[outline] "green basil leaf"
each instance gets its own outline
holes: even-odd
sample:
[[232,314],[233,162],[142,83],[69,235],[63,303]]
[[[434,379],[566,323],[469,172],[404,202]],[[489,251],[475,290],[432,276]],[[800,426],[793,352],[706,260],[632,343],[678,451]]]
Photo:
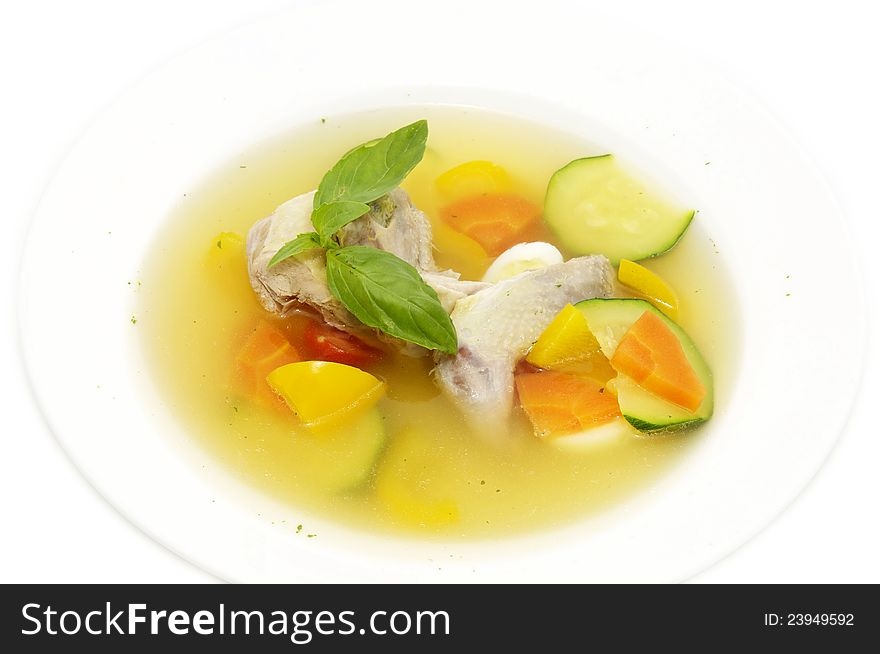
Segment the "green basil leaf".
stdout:
[[318,234],[314,232],[309,232],[298,235],[295,239],[288,242],[278,250],[269,262],[268,267],[274,266],[284,260],[288,258],[304,251],[321,247],[321,245]]
[[329,245],[330,240],[337,231],[352,221],[369,212],[370,208],[366,203],[340,200],[324,204],[314,210],[311,219],[323,246]]
[[427,121],[421,120],[397,130],[378,140],[363,144],[346,153],[323,178],[314,197],[314,209],[324,204],[341,200],[368,203],[395,189],[423,157],[428,133]]
[[327,251],[327,279],[330,290],[361,322],[391,335],[427,348],[454,354],[458,348],[455,329],[448,315],[442,307],[435,291],[423,281],[416,269],[393,254],[367,246],[351,246]]

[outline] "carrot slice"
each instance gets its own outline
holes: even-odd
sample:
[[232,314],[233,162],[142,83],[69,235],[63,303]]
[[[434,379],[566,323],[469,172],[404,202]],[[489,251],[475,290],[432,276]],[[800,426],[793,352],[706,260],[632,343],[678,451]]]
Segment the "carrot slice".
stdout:
[[611,359],[612,366],[619,372],[631,378],[643,388],[675,404],[691,411],[697,411],[706,395],[706,390],[687,358],[678,339],[661,318],[652,311],[645,311],[623,336]]
[[452,227],[477,241],[490,256],[496,256],[511,246],[523,240],[524,235],[530,227],[538,221],[541,211],[539,207],[519,196],[511,194],[485,194],[464,199],[445,206],[440,211],[441,218]]
[[298,351],[292,346],[283,332],[267,321],[261,320],[246,338],[235,359],[234,366],[234,381],[243,393],[265,406],[279,406],[286,409],[284,404],[266,381],[267,374],[284,365],[303,360]]
[[532,423],[537,435],[543,437],[579,431],[611,421],[621,416],[616,399],[612,394],[606,392],[599,383],[591,379],[558,372],[547,371],[543,372],[518,374],[515,381],[520,403]]

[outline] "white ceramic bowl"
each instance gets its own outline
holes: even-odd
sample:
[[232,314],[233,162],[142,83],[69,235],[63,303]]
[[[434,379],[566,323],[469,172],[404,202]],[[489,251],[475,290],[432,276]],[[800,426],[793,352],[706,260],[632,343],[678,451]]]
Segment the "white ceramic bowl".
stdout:
[[[859,284],[839,211],[822,180],[761,107],[696,61],[574,5],[542,2],[540,20],[553,31],[542,35],[526,12],[509,12],[501,27],[490,6],[447,0],[429,18],[411,3],[376,0],[369,3],[313,2],[190,51],[145,79],[96,121],[65,161],[42,201],[30,234],[22,273],[21,328],[27,364],[37,396],[56,436],[85,476],[119,511],[158,541],[205,569],[226,579],[256,581],[661,581],[683,579],[726,555],[762,528],[796,496],[820,466],[841,431],[859,380],[865,329]],[[150,384],[130,320],[134,299],[129,288],[148,244],[178,198],[220,163],[248,146],[320,116],[415,103],[471,104],[554,125],[636,160],[702,209],[700,219],[733,273],[742,330],[737,382],[698,445],[681,465],[649,490],[600,516],[545,533],[474,543],[418,541],[352,531],[318,515],[307,520],[320,539],[297,539],[282,521],[290,510],[234,480],[193,445]],[[529,47],[506,35],[532,35]]]

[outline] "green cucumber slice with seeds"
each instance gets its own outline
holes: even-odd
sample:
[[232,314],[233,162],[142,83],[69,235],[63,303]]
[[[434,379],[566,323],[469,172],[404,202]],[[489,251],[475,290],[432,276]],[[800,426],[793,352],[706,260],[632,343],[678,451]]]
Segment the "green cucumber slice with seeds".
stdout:
[[614,382],[621,412],[630,424],[642,431],[677,428],[699,423],[711,418],[714,405],[713,381],[711,371],[696,346],[683,329],[648,302],[640,299],[613,298],[585,300],[575,305],[582,313],[606,357],[611,358],[627,330],[647,311],[651,311],[663,319],[677,337],[686,357],[706,389],[706,395],[697,411],[693,412],[667,401],[637,385],[634,381],[623,375],[618,375]]
[[544,220],[566,248],[575,255],[604,254],[616,265],[620,259],[639,260],[659,255],[671,249],[685,233],[695,214],[693,210],[684,209],[648,190],[642,183],[620,167],[612,154],[574,160],[553,174],[548,185],[544,207]]

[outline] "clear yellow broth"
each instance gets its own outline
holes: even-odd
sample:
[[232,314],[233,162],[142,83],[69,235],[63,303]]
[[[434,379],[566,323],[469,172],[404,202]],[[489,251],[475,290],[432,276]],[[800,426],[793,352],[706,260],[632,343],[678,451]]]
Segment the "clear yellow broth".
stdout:
[[[290,506],[290,524],[311,511],[359,527],[424,537],[481,538],[542,529],[592,514],[630,497],[670,471],[696,441],[711,436],[711,425],[678,433],[634,437],[592,452],[562,452],[534,437],[524,416],[517,410],[503,444],[472,432],[430,379],[431,360],[390,355],[369,370],[387,382],[388,393],[379,405],[389,439],[369,483],[345,492],[328,491],[316,466],[313,436],[303,429],[292,414],[259,405],[242,396],[231,382],[232,363],[244,336],[260,319],[271,318],[297,346],[304,319],[273,320],[259,305],[248,283],[243,248],[216,246],[219,232],[246,234],[251,225],[288,199],[316,187],[324,173],[349,148],[419,118],[428,118],[430,131],[427,154],[403,185],[434,223],[437,264],[460,270],[465,278],[479,278],[491,261],[437,220],[440,201],[433,180],[453,166],[473,159],[488,159],[507,169],[519,194],[540,205],[551,174],[572,159],[603,152],[565,133],[509,117],[472,109],[434,106],[383,111],[322,119],[240,154],[184,197],[150,249],[143,269],[135,327],[141,332],[156,383],[168,406],[214,461]],[[713,243],[700,226],[699,217],[673,252],[645,263],[670,281],[680,297],[680,322],[701,349],[714,372],[718,411],[723,411],[734,355],[733,298]],[[552,242],[552,236],[545,231],[536,234]]]

